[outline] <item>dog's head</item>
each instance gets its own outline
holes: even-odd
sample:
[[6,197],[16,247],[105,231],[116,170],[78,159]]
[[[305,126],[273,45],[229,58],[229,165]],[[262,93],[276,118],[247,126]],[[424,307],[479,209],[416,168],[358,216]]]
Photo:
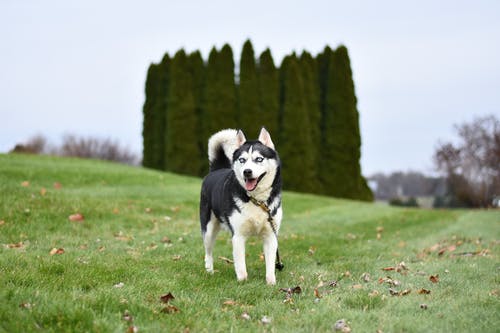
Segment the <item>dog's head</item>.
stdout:
[[247,192],[254,192],[258,193],[269,189],[272,185],[279,167],[279,158],[269,133],[265,128],[262,128],[259,137],[257,141],[247,141],[243,133],[240,129],[237,134],[238,146],[240,147],[233,153],[233,169],[236,175],[237,180]]

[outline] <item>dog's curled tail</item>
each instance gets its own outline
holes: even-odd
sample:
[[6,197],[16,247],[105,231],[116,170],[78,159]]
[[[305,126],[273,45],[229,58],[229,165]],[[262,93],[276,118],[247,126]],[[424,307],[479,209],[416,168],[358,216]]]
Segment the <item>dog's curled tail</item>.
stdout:
[[232,129],[226,129],[218,132],[211,136],[208,142],[208,155],[209,161],[210,171],[213,171],[224,168],[231,168],[233,155],[234,151],[239,148],[240,144],[240,140],[238,137],[238,130]]

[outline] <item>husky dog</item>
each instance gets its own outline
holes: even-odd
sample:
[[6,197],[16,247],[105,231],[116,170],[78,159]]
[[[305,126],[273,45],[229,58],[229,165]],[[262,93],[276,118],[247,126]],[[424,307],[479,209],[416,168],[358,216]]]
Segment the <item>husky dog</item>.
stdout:
[[266,267],[266,283],[272,285],[276,284],[275,268],[281,269],[282,265],[279,261],[279,256],[276,264],[278,244],[277,236],[282,218],[280,161],[270,135],[266,129],[262,128],[257,141],[247,141],[242,130],[226,129],[215,134],[208,140],[209,173],[204,179],[202,184],[200,202],[200,218],[201,228],[205,250],[205,267],[208,272],[213,273],[213,247],[218,233],[222,227],[230,231],[232,235],[233,256],[236,275],[238,281],[246,280],[248,276],[246,268],[245,255],[245,242],[248,237],[253,235],[260,236],[263,240],[263,245]]

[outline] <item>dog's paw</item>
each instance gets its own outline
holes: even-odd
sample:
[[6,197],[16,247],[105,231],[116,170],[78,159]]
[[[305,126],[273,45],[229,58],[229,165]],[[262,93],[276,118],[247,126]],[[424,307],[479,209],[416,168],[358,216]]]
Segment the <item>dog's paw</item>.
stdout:
[[276,283],[276,277],[274,276],[267,276],[266,279],[267,284],[270,285],[275,285]]
[[248,276],[247,272],[237,272],[237,280],[240,281],[246,281],[248,277]]

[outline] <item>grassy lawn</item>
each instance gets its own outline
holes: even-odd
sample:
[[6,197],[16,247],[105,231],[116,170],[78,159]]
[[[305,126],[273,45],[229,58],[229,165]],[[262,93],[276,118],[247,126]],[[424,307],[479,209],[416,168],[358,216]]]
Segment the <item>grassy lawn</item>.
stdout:
[[[265,268],[261,257],[262,245],[259,239],[251,239],[247,244],[248,282],[237,283],[232,265],[224,258],[231,258],[230,233],[221,233],[215,247],[215,275],[204,272],[203,251],[198,219],[199,179],[96,161],[33,156],[0,155],[0,331],[13,332],[146,332],[333,332],[336,320],[344,319],[347,324],[343,331],[363,332],[500,332],[500,210],[430,210],[406,209],[292,193],[284,194],[284,216],[280,238],[280,251],[286,268],[277,274],[277,286],[265,285]],[[288,294],[280,289],[300,286],[301,293]],[[176,298],[167,303],[161,302],[160,297],[170,293]]]

